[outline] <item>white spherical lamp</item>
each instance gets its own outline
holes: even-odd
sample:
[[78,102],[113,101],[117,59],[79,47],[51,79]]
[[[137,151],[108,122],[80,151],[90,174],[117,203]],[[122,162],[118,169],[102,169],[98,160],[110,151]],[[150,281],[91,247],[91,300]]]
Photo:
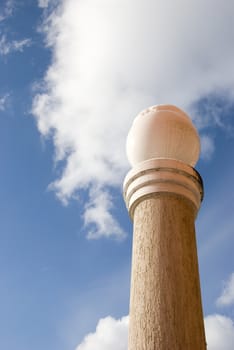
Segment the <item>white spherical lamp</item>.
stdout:
[[195,166],[199,157],[200,151],[200,140],[197,131],[192,123],[191,119],[180,109],[171,105],[157,105],[143,111],[135,118],[127,138],[127,156],[130,163],[133,166],[150,159],[165,158],[173,159],[181,161],[191,166]]

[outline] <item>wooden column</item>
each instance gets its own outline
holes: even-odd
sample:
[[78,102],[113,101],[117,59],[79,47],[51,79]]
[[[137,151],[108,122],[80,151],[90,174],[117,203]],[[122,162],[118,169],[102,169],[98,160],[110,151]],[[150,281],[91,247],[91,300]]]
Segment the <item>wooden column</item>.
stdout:
[[202,350],[206,349],[200,288],[194,221],[202,198],[202,182],[198,173],[191,167],[181,162],[173,160],[156,159],[154,160],[146,161],[136,167],[127,175],[124,186],[126,203],[134,223],[132,261],[131,290],[130,301],[129,350]]

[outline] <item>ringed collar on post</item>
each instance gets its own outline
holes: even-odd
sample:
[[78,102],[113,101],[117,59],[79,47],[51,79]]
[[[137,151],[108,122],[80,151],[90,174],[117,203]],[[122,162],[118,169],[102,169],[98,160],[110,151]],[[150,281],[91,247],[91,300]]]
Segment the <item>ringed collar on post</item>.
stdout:
[[184,162],[172,159],[162,159],[150,159],[137,164],[128,173],[124,181],[123,189],[125,202],[131,218],[133,219],[135,209],[140,201],[150,196],[164,193],[181,196],[190,201],[197,211],[203,198],[203,182],[198,172],[192,167],[184,163]]

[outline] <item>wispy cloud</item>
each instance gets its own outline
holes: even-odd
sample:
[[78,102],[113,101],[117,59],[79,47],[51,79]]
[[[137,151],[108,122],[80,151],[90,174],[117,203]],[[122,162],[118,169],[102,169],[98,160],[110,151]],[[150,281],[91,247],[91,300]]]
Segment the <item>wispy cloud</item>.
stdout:
[[217,127],[226,131],[233,134],[234,128],[233,130],[232,116],[234,107],[233,96],[233,89],[225,89],[218,92],[214,91],[202,98],[192,106],[191,110],[192,114],[197,126],[200,130],[207,129],[211,127]]
[[5,20],[12,15],[14,7],[14,0],[7,0],[4,5],[0,7],[0,22],[4,20]]
[[217,306],[229,306],[234,304],[234,273],[232,273],[229,277],[229,279],[225,282],[224,287],[222,293],[216,302]]
[[90,196],[90,201],[86,207],[84,215],[84,223],[88,230],[87,237],[89,239],[97,239],[101,237],[113,237],[119,240],[125,238],[126,234],[121,228],[118,223],[111,214],[111,210],[113,205],[110,194],[106,191],[93,190]]
[[7,101],[9,97],[9,94],[6,94],[0,97],[0,111],[4,111],[6,108]]
[[30,39],[26,39],[18,40],[8,41],[5,35],[2,35],[0,38],[0,55],[7,55],[14,52],[21,52],[23,51],[25,47],[27,47],[31,45],[31,41]]
[[38,7],[41,8],[47,8],[49,5],[49,1],[51,0],[38,0]]
[[[63,0],[60,6],[49,15],[43,27],[48,46],[52,49],[52,62],[46,73],[43,82],[44,90],[34,97],[33,110],[41,134],[52,138],[55,146],[57,162],[63,161],[64,167],[60,178],[56,179],[52,186],[59,198],[65,201],[85,189],[90,193],[90,202],[85,209],[84,218],[90,218],[85,222],[99,226],[98,213],[100,206],[92,205],[92,190],[98,187],[100,192],[106,193],[106,186],[121,186],[122,181],[128,167],[125,154],[125,138],[131,122],[134,117],[141,109],[157,103],[173,103],[189,112],[194,112],[194,120],[203,135],[203,158],[211,158],[215,145],[211,137],[207,133],[207,127],[221,127],[225,125],[221,111],[216,108],[213,114],[208,110],[203,108],[202,113],[195,108],[203,101],[204,96],[215,94],[224,96],[228,102],[234,95],[234,77],[230,72],[234,71],[234,54],[233,37],[234,33],[233,0],[227,0],[224,7],[218,0],[188,2],[159,0],[135,1],[114,0],[110,2],[89,0]],[[90,215],[90,208],[97,208],[97,215]],[[98,236],[110,236],[97,228]],[[103,216],[108,221],[102,227],[109,227],[109,215]],[[112,231],[115,236],[118,231],[115,224]],[[103,212],[112,206],[102,206]],[[212,16],[206,16],[212,7]],[[108,199],[112,201],[110,193]]]
[[214,141],[209,135],[202,135],[200,139],[201,143],[201,157],[205,160],[210,160],[212,157],[215,150],[215,146]]

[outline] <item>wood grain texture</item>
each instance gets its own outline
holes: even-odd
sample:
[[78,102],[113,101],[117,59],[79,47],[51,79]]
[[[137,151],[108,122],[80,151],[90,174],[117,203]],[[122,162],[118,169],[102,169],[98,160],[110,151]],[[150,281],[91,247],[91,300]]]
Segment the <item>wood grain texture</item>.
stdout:
[[130,306],[129,343],[128,350],[202,350],[206,349],[202,307],[201,300],[197,253],[194,223],[196,210],[189,200],[178,195],[161,193],[142,200],[137,206],[134,213],[134,226]]

